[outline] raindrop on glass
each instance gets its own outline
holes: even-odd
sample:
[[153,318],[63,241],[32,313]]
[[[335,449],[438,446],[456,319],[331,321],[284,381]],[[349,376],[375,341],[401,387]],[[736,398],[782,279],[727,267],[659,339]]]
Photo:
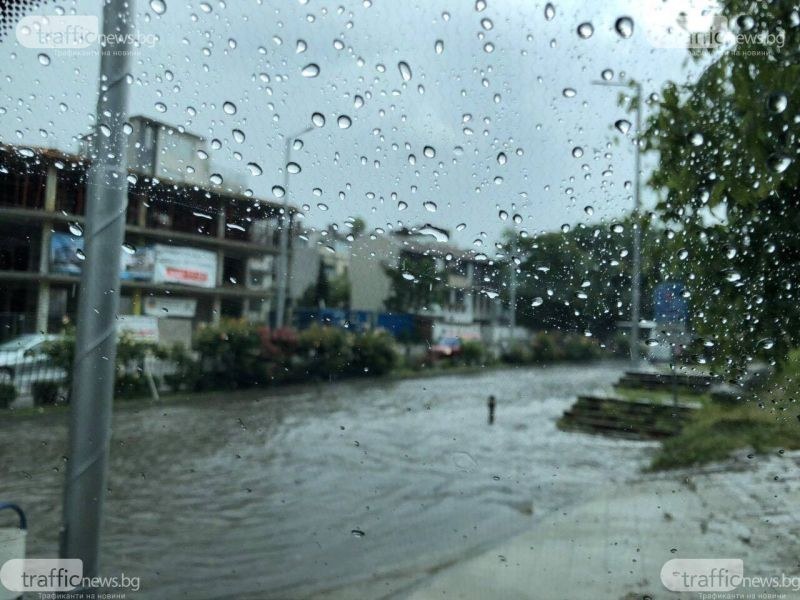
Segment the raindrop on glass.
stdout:
[[577,29],[578,35],[583,39],[587,39],[593,36],[594,30],[593,25],[589,22],[584,22],[579,25]]
[[167,8],[166,3],[162,0],[150,0],[149,4],[151,9],[155,14],[161,15],[165,13]]
[[622,16],[617,19],[615,23],[615,29],[618,34],[623,38],[630,38],[633,34],[634,28],[634,24],[633,19],[627,16]]
[[412,72],[410,67],[405,61],[400,61],[398,64],[398,68],[400,72],[401,76],[404,81],[410,81],[412,78]]
[[315,63],[311,63],[302,68],[301,74],[305,77],[310,78],[318,77],[320,71],[319,67]]

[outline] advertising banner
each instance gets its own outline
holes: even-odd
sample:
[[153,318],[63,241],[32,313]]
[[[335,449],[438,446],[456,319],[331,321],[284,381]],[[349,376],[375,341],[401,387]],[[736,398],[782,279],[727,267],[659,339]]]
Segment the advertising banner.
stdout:
[[216,286],[217,264],[217,258],[215,252],[186,247],[177,247],[157,244],[153,247],[155,252],[153,281],[157,283],[174,283],[197,287],[212,288]]
[[[84,238],[61,232],[55,232],[51,234],[50,251],[50,272],[79,276],[82,270],[84,242]],[[153,248],[145,247],[131,251],[122,250],[120,260],[120,275],[123,280],[148,281],[152,279],[153,271]]]
[[190,298],[178,298],[165,296],[153,297],[145,297],[144,304],[144,314],[159,317],[186,317],[190,318],[195,316],[197,304],[197,300]]

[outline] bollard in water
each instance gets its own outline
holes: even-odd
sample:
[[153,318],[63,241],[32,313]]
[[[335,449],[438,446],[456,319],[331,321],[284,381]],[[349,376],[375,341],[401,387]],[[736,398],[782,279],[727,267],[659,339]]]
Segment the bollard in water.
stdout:
[[488,412],[489,410],[488,419],[488,424],[491,425],[494,423],[495,416],[496,400],[494,395],[490,395],[488,399]]

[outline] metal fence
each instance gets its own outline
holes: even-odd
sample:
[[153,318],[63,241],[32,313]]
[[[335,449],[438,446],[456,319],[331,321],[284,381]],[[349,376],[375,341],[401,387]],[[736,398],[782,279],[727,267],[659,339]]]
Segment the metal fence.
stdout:
[[[50,356],[35,348],[31,350],[0,350],[0,407],[22,407],[43,404],[50,404],[67,401],[70,389],[70,374],[68,370],[55,364]],[[157,396],[160,392],[173,391],[168,383],[170,375],[176,374],[177,368],[173,362],[149,356],[142,360],[133,361],[117,367],[117,380],[127,376],[127,382],[140,381],[141,396]]]

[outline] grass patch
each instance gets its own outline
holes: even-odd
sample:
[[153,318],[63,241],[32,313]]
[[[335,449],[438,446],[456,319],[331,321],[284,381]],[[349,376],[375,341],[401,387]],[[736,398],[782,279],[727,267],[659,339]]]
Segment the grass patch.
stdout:
[[[613,396],[623,399],[632,401],[643,400],[660,404],[672,405],[673,401],[673,396],[671,391],[637,389],[621,387],[614,387]],[[689,404],[698,403],[705,405],[710,404],[711,400],[709,393],[694,394],[679,390],[677,394],[677,399],[679,403],[685,403]]]
[[779,372],[775,374],[763,389],[754,392],[737,404],[730,406],[715,405],[709,401],[704,402],[702,408],[694,413],[690,421],[677,436],[665,440],[652,460],[651,469],[658,470],[698,465],[726,459],[736,450],[751,448],[759,454],[776,449],[800,449],[800,408],[795,404],[800,392],[800,350],[794,350]]

